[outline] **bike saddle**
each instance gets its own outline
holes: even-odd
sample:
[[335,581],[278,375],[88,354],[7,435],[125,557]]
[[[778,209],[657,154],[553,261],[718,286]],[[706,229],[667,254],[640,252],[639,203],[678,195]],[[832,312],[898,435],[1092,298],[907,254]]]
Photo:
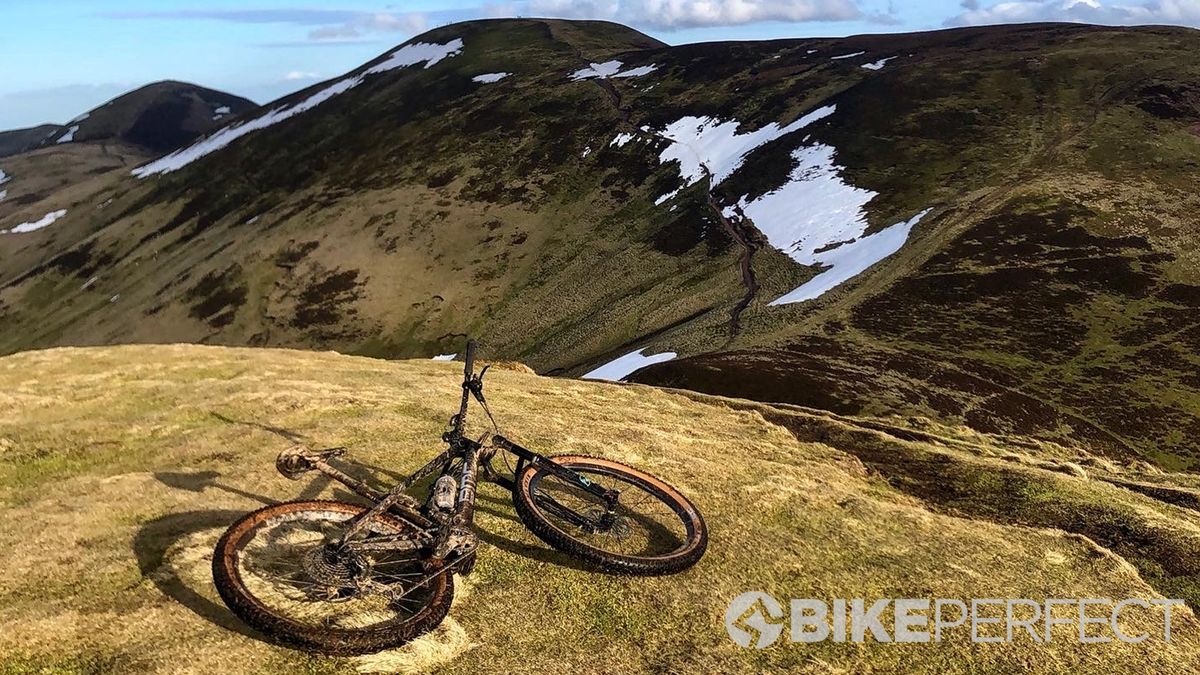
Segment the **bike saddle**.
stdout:
[[298,480],[306,473],[315,469],[314,463],[319,461],[323,462],[333,458],[343,456],[346,452],[346,447],[337,447],[318,450],[311,450],[302,445],[296,445],[282,451],[278,456],[276,462],[276,468],[282,475],[291,480]]

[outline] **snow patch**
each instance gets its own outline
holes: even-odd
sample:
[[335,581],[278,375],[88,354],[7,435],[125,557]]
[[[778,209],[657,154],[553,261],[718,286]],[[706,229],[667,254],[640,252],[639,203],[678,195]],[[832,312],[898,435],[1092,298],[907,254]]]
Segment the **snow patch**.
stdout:
[[880,70],[891,60],[898,58],[895,56],[890,56],[870,63],[862,64],[861,67],[865,69],[876,71]]
[[633,134],[627,133],[622,133],[617,135],[610,144],[610,146],[622,147],[634,138]]
[[865,51],[860,51],[858,52],[830,57],[830,60],[838,60],[851,58],[855,57],[860,56],[866,53]]
[[[785,185],[750,201],[745,195],[722,211],[728,219],[749,218],[772,245],[802,265],[819,267],[822,271],[803,285],[770,303],[776,305],[812,299],[856,276],[899,249],[907,239],[910,231],[928,211],[868,236],[862,236],[868,226],[865,206],[878,194],[846,183],[835,160],[835,148],[821,143],[810,143],[792,151],[793,168]],[[660,162],[678,161],[685,188],[707,177],[714,188],[738,171],[749,152],[835,113],[835,106],[824,106],[805,115],[787,126],[772,123],[754,131],[739,133],[737,120],[723,122],[710,118],[684,117],[658,134],[673,142],[660,154]],[[657,198],[656,206],[675,198],[679,189]]]
[[762,145],[805,127],[835,112],[836,107],[831,105],[819,108],[782,127],[774,122],[752,132],[738,133],[739,124],[736,120],[723,122],[710,117],[685,117],[668,126],[660,135],[673,141],[660,155],[660,162],[665,163],[674,160],[679,162],[681,176],[689,186],[702,179],[711,171],[711,185],[716,186],[735,172],[741,165],[746,155]]
[[593,370],[582,376],[585,379],[593,379],[615,381],[622,381],[637,370],[650,365],[671,360],[678,355],[674,352],[667,352],[651,355],[644,355],[645,347],[620,357]]
[[62,210],[54,211],[47,214],[37,221],[22,223],[8,230],[0,230],[0,233],[8,234],[12,234],[32,232],[41,229],[50,225],[67,214],[67,210]]
[[90,112],[85,112],[80,115],[69,121],[67,124],[75,124],[81,122],[85,120],[90,116]]
[[68,131],[56,141],[56,144],[61,144],[75,141],[74,140],[74,136],[81,126],[75,125],[70,127]]
[[3,201],[7,196],[7,190],[0,190],[0,201]]
[[212,120],[218,120],[230,114],[232,110],[227,106],[221,106],[214,109]]
[[792,156],[796,164],[785,186],[750,201],[740,198],[737,210],[727,210],[727,217],[740,212],[751,219],[772,245],[800,264],[827,268],[807,283],[769,304],[776,305],[813,299],[860,273],[897,250],[906,240],[909,232],[927,211],[906,222],[898,223],[873,235],[861,237],[868,225],[865,207],[878,193],[850,185],[841,177],[841,169],[835,162],[835,149],[822,143],[796,149]]
[[463,40],[456,39],[444,44],[416,43],[403,46],[394,52],[384,61],[356,75],[351,75],[340,80],[297,103],[273,109],[254,119],[233,124],[222,129],[192,145],[169,154],[155,161],[133,170],[132,174],[140,178],[172,172],[184,167],[200,158],[224,148],[238,139],[255,131],[263,129],[315,108],[324,102],[361,84],[367,76],[422,63],[428,68],[445,59],[459,54],[463,48]]
[[11,180],[11,177],[6,174],[1,168],[0,171],[0,185],[1,185]]
[[570,80],[577,81],[586,79],[601,78],[608,78],[618,73],[623,65],[621,61],[617,60],[614,60],[603,63],[591,63],[588,67],[578,70],[570,76]]
[[860,274],[897,251],[905,244],[912,229],[931,209],[926,209],[907,221],[902,221],[875,233],[815,254],[814,258],[827,268],[801,286],[770,303],[770,305],[781,305],[813,299]]
[[614,60],[603,63],[592,63],[588,67],[578,70],[570,76],[570,80],[577,81],[588,79],[628,78],[641,77],[658,70],[658,65],[649,65],[632,68],[621,72],[622,62],[618,60]]
[[445,354],[434,356],[431,360],[440,361],[451,361],[455,359],[457,355],[455,352],[450,354]]
[[630,69],[625,71],[620,72],[612,76],[616,78],[626,78],[641,77],[650,74],[658,69],[658,65],[648,65]]
[[478,75],[472,78],[472,81],[479,83],[493,83],[501,80],[511,75],[511,73],[505,72],[499,72],[497,73],[490,73]]

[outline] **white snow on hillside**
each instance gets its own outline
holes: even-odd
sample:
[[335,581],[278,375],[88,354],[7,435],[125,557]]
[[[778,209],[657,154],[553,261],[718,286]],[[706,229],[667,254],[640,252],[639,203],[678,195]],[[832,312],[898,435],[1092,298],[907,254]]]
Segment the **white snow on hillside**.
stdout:
[[616,136],[610,144],[610,146],[622,147],[634,138],[633,134],[629,133],[621,133]]
[[452,361],[457,355],[455,352],[450,354],[445,354],[434,356],[431,360],[442,361]]
[[232,110],[227,106],[221,106],[214,109],[212,120],[218,120],[230,114]]
[[505,72],[499,72],[497,73],[489,73],[478,75],[472,78],[472,81],[479,83],[493,83],[501,80],[511,75],[511,73]]
[[[727,218],[748,217],[772,245],[800,264],[824,268],[815,278],[770,304],[784,304],[812,299],[848,280],[899,249],[924,213],[864,238],[868,223],[865,207],[877,193],[850,185],[843,178],[832,146],[810,142],[791,153],[795,164],[784,186],[751,200],[744,196],[723,211]],[[836,106],[824,106],[783,127],[774,122],[754,131],[739,133],[737,120],[723,121],[705,117],[684,117],[657,134],[673,142],[660,155],[660,162],[678,161],[680,174],[687,187],[711,175],[710,185],[714,188],[733,175],[752,151],[835,113]],[[678,194],[679,189],[657,198],[656,205],[660,205]]]
[[650,74],[658,69],[658,65],[648,65],[630,69],[625,71],[620,72],[612,76],[616,78],[628,78],[639,77]]
[[85,120],[90,116],[90,112],[85,112],[70,121],[66,124],[75,124],[81,122]]
[[755,131],[738,133],[739,123],[735,120],[722,122],[710,117],[685,117],[670,125],[658,134],[674,142],[660,154],[660,162],[679,161],[681,178],[690,185],[704,178],[708,173],[712,174],[712,185],[716,186],[734,173],[751,151],[783,136],[803,128],[833,113],[836,106],[825,106],[809,113],[783,127],[773,122]]
[[594,379],[614,381],[622,381],[637,370],[650,365],[671,360],[678,355],[674,352],[667,352],[651,355],[644,355],[645,347],[620,357],[601,366],[583,375],[583,379]]
[[41,229],[50,225],[62,217],[68,212],[64,209],[48,213],[37,221],[22,223],[8,230],[0,230],[0,234],[12,234],[32,232]]
[[68,131],[56,141],[56,144],[60,144],[64,143],[73,142],[75,133],[80,129],[79,125],[75,125],[70,127]]
[[12,179],[0,168],[0,185],[1,185],[7,182]]
[[7,196],[7,190],[0,190],[0,201],[3,201]]
[[572,74],[569,79],[576,81],[590,79],[627,78],[640,77],[656,71],[658,67],[654,65],[641,66],[621,71],[623,63],[617,59],[603,63],[592,63],[587,67],[579,70]]
[[612,76],[619,72],[623,64],[618,60],[613,60],[603,63],[591,63],[588,67],[578,70],[570,76],[570,79],[576,81],[595,78],[607,78]]
[[870,63],[862,64],[861,67],[865,69],[877,71],[882,69],[890,60],[897,58],[896,56],[891,56]]
[[907,221],[902,221],[875,233],[813,255],[814,260],[827,268],[794,290],[773,301],[769,305],[779,305],[800,302],[816,298],[835,287],[855,277],[898,250],[905,244],[912,229],[931,209],[926,209]]
[[463,40],[456,39],[444,44],[414,43],[401,47],[382,62],[356,75],[348,76],[296,103],[275,108],[254,119],[227,126],[190,146],[176,151],[155,161],[133,170],[132,174],[140,178],[175,171],[202,157],[224,148],[241,137],[273,125],[312,109],[324,102],[361,84],[367,76],[422,63],[428,68],[445,59],[459,54],[463,48]]
[[796,165],[790,174],[790,181],[781,188],[750,201],[743,197],[738,203],[739,208],[767,238],[772,245],[802,265],[818,265],[829,268],[799,288],[770,303],[783,304],[811,299],[855,276],[898,249],[925,211],[906,223],[899,223],[868,237],[861,237],[868,225],[865,207],[878,193],[853,186],[843,180],[840,167],[835,163],[835,149],[822,143],[798,148],[792,155]]
[[856,52],[837,56],[830,57],[830,60],[838,60],[851,58],[855,57],[860,56],[866,53],[865,51]]

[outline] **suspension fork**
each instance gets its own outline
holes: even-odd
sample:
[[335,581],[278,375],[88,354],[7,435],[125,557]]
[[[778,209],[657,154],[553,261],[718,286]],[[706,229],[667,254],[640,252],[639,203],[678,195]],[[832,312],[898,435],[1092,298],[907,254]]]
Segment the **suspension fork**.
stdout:
[[442,561],[454,554],[461,556],[475,548],[477,538],[472,529],[482,446],[478,442],[464,438],[459,440],[459,446],[462,450],[462,467],[460,472],[458,490],[454,512],[444,525],[438,530],[433,547],[432,560]]

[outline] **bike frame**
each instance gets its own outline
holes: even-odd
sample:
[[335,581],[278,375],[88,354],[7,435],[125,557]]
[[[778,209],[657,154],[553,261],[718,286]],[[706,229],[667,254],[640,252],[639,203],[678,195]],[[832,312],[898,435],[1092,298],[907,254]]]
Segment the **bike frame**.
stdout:
[[[560,465],[550,458],[527,449],[495,432],[478,441],[465,436],[465,429],[470,398],[475,398],[491,418],[483,392],[483,379],[487,366],[477,376],[473,371],[477,345],[472,339],[467,346],[459,412],[450,418],[449,429],[443,436],[446,449],[385,493],[378,490],[330,465],[327,460],[344,455],[344,447],[314,453],[301,450],[285,451],[276,462],[280,472],[292,479],[315,469],[375,504],[353,520],[331,545],[348,547],[360,552],[409,550],[428,553],[426,566],[432,571],[453,570],[468,573],[477,540],[473,527],[476,485],[481,473],[484,479],[514,490],[514,481],[528,465],[534,465],[604,500],[607,512],[598,518],[579,513],[544,495],[535,496],[536,505],[588,531],[599,532],[610,526],[619,495],[618,491],[606,489],[579,473]],[[436,474],[456,476],[457,488],[453,509],[445,513],[422,513],[422,504],[407,493],[413,486]],[[415,536],[367,536],[370,523],[386,514],[400,518],[414,527]],[[498,449],[518,457],[513,480],[499,473],[490,464]],[[457,472],[453,471],[456,460],[461,462]]]

